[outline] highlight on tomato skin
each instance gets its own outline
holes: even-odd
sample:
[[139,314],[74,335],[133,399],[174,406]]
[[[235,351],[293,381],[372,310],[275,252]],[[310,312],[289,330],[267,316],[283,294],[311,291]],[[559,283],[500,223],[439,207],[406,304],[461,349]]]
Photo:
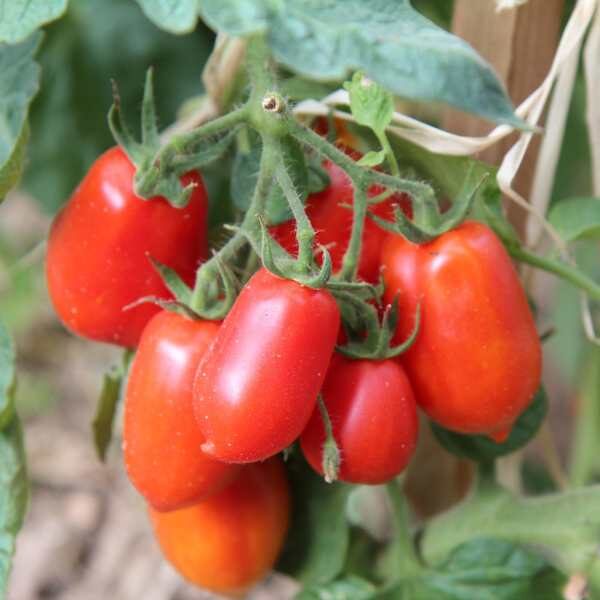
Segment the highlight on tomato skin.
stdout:
[[[410,461],[416,448],[419,426],[415,400],[410,383],[402,367],[395,360],[352,360],[336,354],[332,360],[322,391],[324,402],[332,424],[333,436],[340,452],[341,460],[338,476],[340,481],[365,484],[379,484],[388,481],[401,473]],[[306,458],[315,471],[323,475],[323,447],[326,437],[322,414],[317,407],[301,437],[301,448]]]
[[123,443],[123,455],[128,476],[135,487],[156,510],[166,511],[178,509],[197,502],[211,494],[219,491],[237,475],[239,467],[214,460],[201,451],[200,447],[205,440],[194,417],[192,401],[193,383],[197,366],[219,331],[219,324],[213,321],[193,320],[172,312],[162,311],[153,317],[144,330],[139,347],[131,365],[125,395]]
[[193,284],[196,268],[208,254],[207,239],[208,199],[201,176],[196,170],[181,177],[182,184],[196,184],[186,208],[175,208],[161,197],[144,200],[136,196],[133,190],[135,167],[121,148],[113,147],[98,158],[53,222],[49,236],[46,267],[48,291],[57,314],[66,327],[76,334],[94,340],[132,348],[136,347],[146,324],[160,309],[153,304],[145,303],[125,311],[125,307],[144,297],[155,296],[165,299],[173,298],[149,260],[149,256],[172,268],[189,284]]
[[488,227],[480,223],[468,221],[428,243],[416,245],[393,233],[386,238],[382,252],[383,276],[386,288],[383,300],[390,302],[398,293],[399,307],[397,341],[405,339],[412,329],[418,303],[421,311],[421,323],[415,343],[399,359],[411,380],[417,401],[430,418],[444,427],[459,433],[488,435],[497,441],[505,440],[515,421],[532,400],[540,384],[542,355],[540,341],[526,296],[511,260],[501,242]]
[[288,528],[290,516],[290,492],[283,465],[278,457],[264,462],[244,466],[236,479],[224,489],[203,502],[177,511],[161,513],[149,508],[149,515],[153,525],[156,538],[167,560],[190,582],[202,588],[223,594],[240,597],[272,569],[282,548]]
[[313,289],[276,276],[261,267],[244,287],[224,321],[209,352],[199,365],[194,387],[194,413],[207,442],[201,448],[211,456],[224,462],[245,463],[263,460],[285,449],[299,437],[312,413],[334,349],[339,330],[340,318],[339,308],[331,293],[325,289]]

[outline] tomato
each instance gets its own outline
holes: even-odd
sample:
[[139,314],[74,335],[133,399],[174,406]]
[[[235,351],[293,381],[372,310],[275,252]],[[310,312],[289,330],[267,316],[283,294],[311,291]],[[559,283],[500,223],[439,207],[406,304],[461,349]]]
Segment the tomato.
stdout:
[[174,269],[189,283],[193,283],[195,270],[202,258],[206,256],[207,198],[200,175],[194,171],[182,177],[182,184],[197,184],[188,204],[184,209],[173,208],[164,198],[159,197],[146,201],[136,196],[133,191],[134,166],[120,148],[114,147],[99,157],[54,221],[49,235],[46,273],[50,296],[59,317],[68,328],[79,335],[98,341],[109,342],[128,347],[135,347],[147,322],[159,309],[153,304],[144,304],[123,312],[124,307],[145,296],[171,297],[149,260],[149,255]]
[[242,463],[262,460],[283,450],[299,436],[311,415],[335,345],[340,321],[339,311],[333,296],[325,289],[315,290],[273,275],[264,268],[254,274],[237,299],[222,325],[213,345],[199,366],[194,391],[195,414],[207,442],[202,446],[205,451],[219,460]]
[[508,254],[494,233],[485,224],[466,222],[457,228],[424,245],[415,245],[394,234],[386,239],[382,253],[383,276],[386,287],[384,298],[388,302],[399,293],[398,338],[405,339],[413,328],[417,304],[421,305],[421,325],[416,341],[401,358],[412,383],[417,401],[432,419],[448,429],[467,434],[487,434],[499,441],[506,438],[515,420],[531,401],[540,383],[541,346],[525,294]]
[[237,474],[239,467],[215,461],[199,450],[204,440],[193,415],[192,396],[194,378],[200,360],[217,334],[219,327],[215,322],[189,319],[171,312],[163,311],[152,318],[145,329],[130,372],[126,388],[123,451],[127,472],[133,484],[155,509],[164,511],[176,509],[197,502],[206,496],[219,490]]
[[[323,165],[330,178],[330,185],[320,192],[310,195],[306,202],[306,212],[316,232],[316,243],[326,247],[330,254],[334,273],[340,269],[344,255],[350,240],[353,217],[352,206],[354,193],[351,181],[345,172],[338,166],[326,160]],[[378,282],[379,270],[381,247],[387,233],[368,217],[365,221],[358,271],[359,277],[365,281]],[[295,221],[291,220],[271,227],[270,231],[274,238],[289,252],[295,255],[297,251],[297,243],[295,235]],[[408,196],[395,194],[388,199],[371,207],[370,212],[389,221],[393,221],[393,205],[400,204],[404,211],[410,211],[410,200]],[[378,195],[383,189],[375,186],[369,191],[370,198]],[[356,152],[348,151],[354,157],[360,156]],[[321,264],[321,255],[316,257]]]
[[201,587],[220,593],[231,595],[243,595],[248,588],[265,576],[273,566],[283,544],[288,527],[290,508],[290,495],[284,469],[279,459],[272,459],[266,462],[244,466],[237,478],[222,491],[205,501],[184,509],[166,513],[149,510],[156,537],[166,557],[187,580]]
[[[341,463],[338,476],[341,481],[353,483],[376,484],[385,482],[398,475],[407,465],[416,447],[419,426],[415,401],[410,383],[401,366],[395,360],[352,360],[336,354],[332,360],[322,391],[323,397],[332,425],[333,435],[341,454]],[[301,446],[306,459],[316,471],[322,474],[322,449],[326,438],[321,412],[317,406],[301,438]]]
[[[341,146],[356,147],[359,140],[348,130],[348,122],[343,119],[334,116],[334,122],[336,137],[336,144]],[[324,137],[328,135],[330,127],[329,118],[321,116],[316,118],[312,124],[312,128],[315,132]]]

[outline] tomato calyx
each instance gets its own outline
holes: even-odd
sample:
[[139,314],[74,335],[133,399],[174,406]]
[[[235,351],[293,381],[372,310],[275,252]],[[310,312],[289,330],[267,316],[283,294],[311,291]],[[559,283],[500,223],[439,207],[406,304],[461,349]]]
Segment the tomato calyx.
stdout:
[[419,331],[421,311],[420,304],[417,304],[414,319],[414,327],[406,339],[398,345],[392,345],[392,340],[396,332],[398,320],[398,297],[394,298],[391,304],[386,305],[379,319],[380,307],[375,306],[372,302],[361,300],[354,295],[343,292],[335,294],[342,306],[343,321],[347,336],[351,340],[346,344],[337,346],[336,350],[348,358],[357,359],[382,360],[396,357],[405,352],[410,348],[416,339]]
[[146,74],[141,114],[141,141],[136,140],[125,119],[116,82],[113,81],[113,103],[108,114],[108,124],[114,139],[123,149],[136,168],[134,180],[134,190],[137,196],[145,200],[149,200],[157,196],[165,197],[173,207],[180,208],[186,207],[196,183],[182,184],[180,179],[183,174],[203,167],[221,157],[234,140],[238,127],[245,115],[245,108],[239,109],[212,121],[193,131],[175,138],[167,145],[162,145],[157,124],[153,85],[153,69],[149,68]]
[[[148,259],[174,297],[171,301],[154,296],[145,296],[125,306],[123,310],[128,310],[144,303],[150,302],[170,312],[174,312],[194,320],[202,319],[219,321],[225,317],[238,292],[238,283],[232,271],[220,258],[217,253],[213,251],[213,263],[206,268],[200,268],[197,278],[202,280],[206,285],[201,285],[192,290],[188,286],[174,270],[148,255]],[[212,270],[213,265],[216,272]]]
[[421,244],[426,243],[455,228],[462,223],[470,211],[479,190],[488,177],[487,173],[477,179],[473,180],[473,167],[471,167],[461,190],[448,211],[442,213],[438,200],[432,195],[424,195],[420,197],[418,202],[413,202],[413,208],[414,216],[412,220],[408,218],[398,205],[393,207],[394,221],[390,222],[368,211],[367,216],[384,229],[393,233],[399,234],[412,243]]
[[324,479],[326,483],[334,483],[338,478],[341,462],[341,454],[333,433],[333,427],[322,393],[319,393],[317,403],[319,409],[325,432],[325,440],[322,447],[322,467]]

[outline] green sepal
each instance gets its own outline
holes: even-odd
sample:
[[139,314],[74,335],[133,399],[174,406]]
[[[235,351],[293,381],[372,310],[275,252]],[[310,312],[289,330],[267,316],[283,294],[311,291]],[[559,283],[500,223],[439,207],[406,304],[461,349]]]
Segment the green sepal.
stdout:
[[113,103],[108,114],[109,127],[116,141],[123,149],[136,167],[134,182],[135,193],[142,199],[151,199],[155,197],[165,197],[173,207],[182,208],[186,206],[196,185],[192,183],[184,186],[181,181],[181,176],[192,170],[199,169],[219,159],[228,149],[237,133],[235,127],[223,135],[212,136],[173,146],[158,159],[161,143],[157,125],[153,80],[153,69],[149,68],[146,74],[141,119],[141,142],[138,142],[128,125],[123,112],[117,86],[113,80]]
[[[354,306],[356,313],[354,317],[354,322],[349,323],[351,330],[358,333],[357,339],[335,349],[348,358],[357,359],[382,360],[396,357],[405,352],[410,348],[416,339],[420,328],[421,305],[417,305],[413,330],[405,341],[395,346],[391,343],[396,331],[398,319],[398,300],[396,296],[392,303],[386,306],[380,323],[377,308],[372,304],[356,298],[352,295],[342,293],[337,296],[343,303],[347,302]],[[347,316],[348,312],[342,309],[343,315]],[[362,332],[366,332],[366,336],[361,336]]]
[[413,202],[415,216],[413,220],[408,219],[399,206],[394,206],[394,222],[387,221],[371,213],[367,213],[369,218],[378,224],[383,229],[400,235],[412,243],[421,244],[428,242],[458,226],[466,217],[473,206],[477,193],[488,178],[488,174],[483,174],[477,181],[471,182],[472,168],[468,173],[462,189],[449,210],[445,214],[440,214],[438,209],[425,198],[419,203]]

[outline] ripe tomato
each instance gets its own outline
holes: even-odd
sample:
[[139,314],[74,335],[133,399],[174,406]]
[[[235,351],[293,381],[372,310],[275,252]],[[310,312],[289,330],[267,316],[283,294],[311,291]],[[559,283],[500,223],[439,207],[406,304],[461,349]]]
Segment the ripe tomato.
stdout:
[[[328,160],[322,163],[330,178],[330,185],[320,192],[310,195],[306,202],[306,212],[316,232],[316,241],[327,248],[331,256],[333,271],[338,271],[342,264],[343,257],[350,240],[353,217],[352,207],[354,194],[351,180],[342,169]],[[367,218],[364,225],[363,236],[358,272],[359,278],[371,282],[378,282],[381,247],[386,234],[375,222]],[[295,255],[297,251],[297,243],[295,235],[295,220],[270,227],[271,234],[287,251]],[[373,206],[369,212],[393,222],[393,205],[400,204],[404,211],[410,211],[410,201],[407,195],[394,194],[388,199]],[[369,197],[375,197],[383,190],[375,185],[369,192]],[[348,151],[354,158],[361,155],[352,151]],[[321,263],[321,254],[316,259]]]
[[[355,147],[359,141],[348,129],[348,122],[338,117],[334,117],[334,122],[336,137],[335,144],[351,147]],[[312,129],[321,136],[328,136],[330,127],[329,118],[321,116],[316,118],[312,125]]]
[[144,296],[171,297],[149,260],[148,255],[174,269],[188,282],[193,283],[195,269],[206,254],[207,198],[200,175],[194,171],[182,177],[183,184],[196,183],[196,187],[185,209],[174,208],[165,199],[160,197],[145,201],[136,196],[133,191],[134,166],[120,148],[114,147],[98,158],[53,223],[49,236],[46,272],[49,292],[57,314],[66,326],[81,336],[128,347],[135,347],[147,322],[160,309],[148,303],[123,312],[124,307]]
[[[323,397],[332,425],[333,435],[341,454],[341,463],[338,476],[341,481],[353,483],[376,484],[385,482],[398,475],[407,465],[416,447],[419,426],[415,401],[409,381],[401,366],[395,360],[352,360],[336,354],[332,360],[322,391]],[[323,445],[326,437],[321,412],[317,406],[301,438],[301,446],[306,459],[316,471],[322,474]]]
[[290,507],[290,495],[284,469],[279,459],[272,459],[266,462],[244,466],[236,479],[220,492],[205,501],[184,509],[166,513],[149,510],[155,534],[165,556],[186,579],[199,586],[219,593],[231,595],[243,595],[244,591],[265,576],[273,566],[283,544],[288,527]]
[[406,339],[413,327],[417,304],[421,304],[421,325],[416,341],[401,358],[413,385],[417,401],[432,419],[448,429],[467,434],[488,434],[499,442],[506,438],[515,420],[530,402],[540,383],[541,347],[525,294],[509,257],[502,244],[487,226],[475,222],[466,222],[457,228],[424,245],[415,245],[396,235],[390,235],[385,241],[382,254],[383,275],[386,288],[384,299],[388,302],[399,293],[399,338]]
[[195,321],[167,311],[162,311],[152,318],[145,329],[130,372],[126,388],[123,450],[127,472],[133,484],[155,509],[165,511],[177,509],[198,501],[226,485],[237,473],[239,467],[215,461],[200,450],[204,439],[193,416],[192,395],[194,378],[199,362],[218,332],[219,324],[209,321]]
[[326,289],[315,290],[273,275],[265,269],[260,269],[244,288],[224,321],[212,347],[199,366],[194,389],[195,414],[207,441],[202,448],[217,459],[229,462],[252,462],[272,456],[290,445],[300,434],[311,415],[335,345],[340,321],[339,310],[333,297]]

